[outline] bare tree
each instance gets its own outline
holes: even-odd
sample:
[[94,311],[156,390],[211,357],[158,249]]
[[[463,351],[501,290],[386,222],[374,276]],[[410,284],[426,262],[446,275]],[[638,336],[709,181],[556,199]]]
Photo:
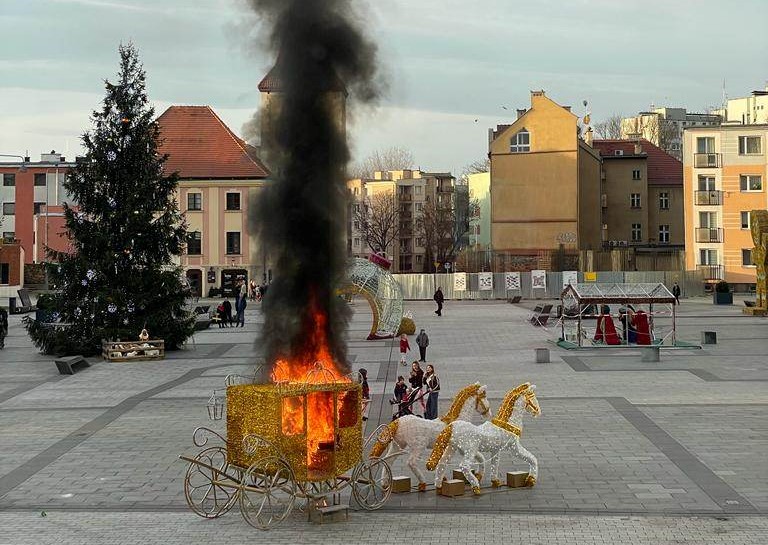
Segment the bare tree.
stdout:
[[401,170],[413,168],[415,161],[413,153],[409,150],[397,146],[375,151],[363,159],[359,162],[352,165],[349,170],[349,176],[352,178],[373,178],[374,172],[379,171]]
[[356,227],[359,231],[362,239],[373,252],[386,252],[392,243],[396,241],[399,235],[400,223],[400,212],[397,205],[395,194],[391,192],[379,192],[362,202],[354,203],[352,216]]
[[486,172],[490,172],[490,160],[487,156],[483,158],[473,161],[464,166],[459,176],[459,180],[461,184],[467,184],[469,175]]
[[461,198],[454,200],[448,194],[424,203],[421,216],[417,219],[416,226],[418,234],[423,237],[427,255],[428,272],[434,271],[434,262],[442,263],[454,261],[461,247],[464,236],[469,231],[469,222],[470,210],[478,204],[469,200],[467,195],[466,202]]
[[622,135],[621,126],[622,116],[618,114],[613,114],[604,120],[595,124],[594,129],[595,136],[600,139],[621,139]]

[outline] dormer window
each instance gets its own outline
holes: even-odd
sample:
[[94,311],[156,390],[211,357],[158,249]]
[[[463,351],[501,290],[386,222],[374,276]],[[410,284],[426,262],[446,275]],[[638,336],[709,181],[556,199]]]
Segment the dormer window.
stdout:
[[510,143],[510,153],[517,153],[530,152],[530,133],[524,128],[511,138]]

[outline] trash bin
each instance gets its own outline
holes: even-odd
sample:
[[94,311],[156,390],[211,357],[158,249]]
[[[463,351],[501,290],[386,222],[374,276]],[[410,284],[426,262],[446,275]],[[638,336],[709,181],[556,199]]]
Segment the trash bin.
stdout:
[[8,300],[9,314],[15,314],[16,312],[17,307],[16,302],[16,297],[8,297]]

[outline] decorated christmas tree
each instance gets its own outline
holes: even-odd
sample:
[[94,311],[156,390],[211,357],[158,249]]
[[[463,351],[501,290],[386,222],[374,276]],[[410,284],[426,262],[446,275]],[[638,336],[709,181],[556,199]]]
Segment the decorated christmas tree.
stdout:
[[182,252],[185,235],[185,225],[174,196],[178,175],[162,170],[166,157],[158,155],[159,128],[154,120],[154,109],[149,105],[145,88],[145,73],[133,45],[119,47],[120,69],[116,82],[105,81],[106,93],[102,108],[92,113],[93,128],[81,138],[86,152],[63,184],[74,202],[64,207],[71,248],[69,252],[49,252],[49,258],[56,263],[51,272],[56,287],[55,306],[65,327],[47,328],[33,320],[26,320],[27,328],[35,344],[46,352],[92,354],[100,350],[102,340],[137,340],[141,329],[147,329],[152,339],[163,339],[169,349],[177,348],[193,331],[194,319],[184,307],[187,292],[181,281],[181,271],[172,259]]

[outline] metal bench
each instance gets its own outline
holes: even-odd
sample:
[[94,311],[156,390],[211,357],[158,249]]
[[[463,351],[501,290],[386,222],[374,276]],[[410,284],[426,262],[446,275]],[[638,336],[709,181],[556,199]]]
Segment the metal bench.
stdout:
[[60,374],[73,375],[77,367],[90,367],[90,365],[84,357],[80,355],[62,357],[55,360],[55,362]]

